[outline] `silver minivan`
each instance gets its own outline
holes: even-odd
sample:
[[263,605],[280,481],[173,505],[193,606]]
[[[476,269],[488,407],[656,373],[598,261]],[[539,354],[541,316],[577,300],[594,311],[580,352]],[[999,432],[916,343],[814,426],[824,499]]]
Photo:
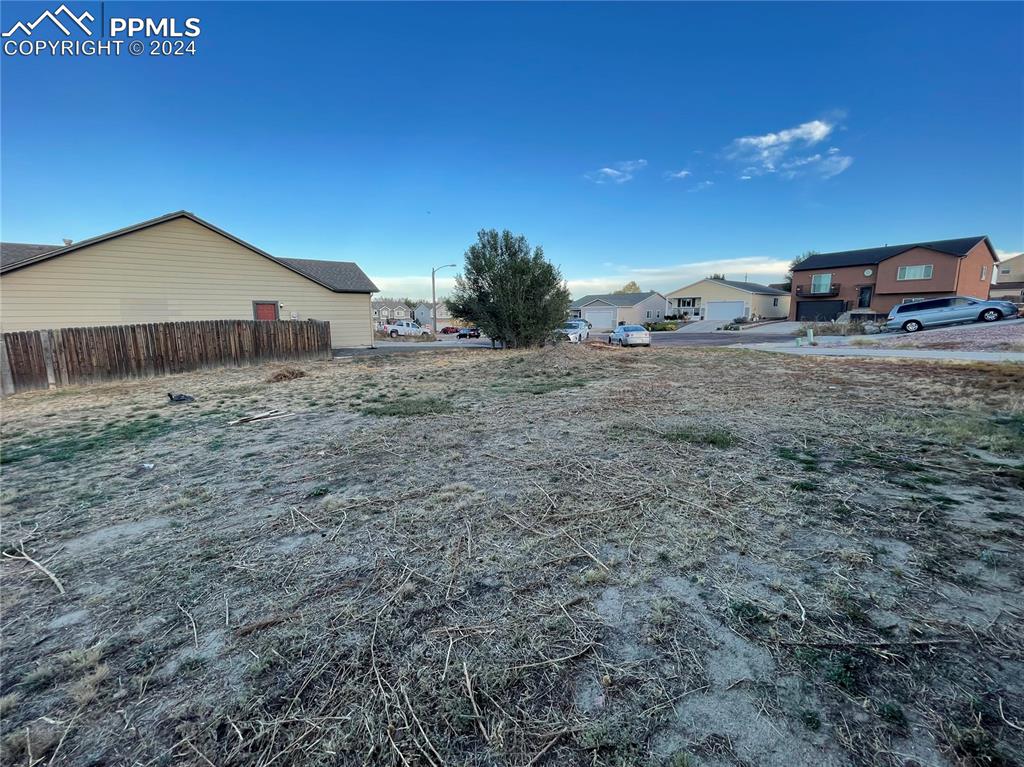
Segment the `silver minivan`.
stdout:
[[889,313],[885,328],[891,330],[901,329],[907,332],[915,332],[927,327],[974,321],[994,322],[1004,318],[1016,317],[1018,313],[1016,305],[1005,300],[985,300],[969,297],[951,296],[941,298],[921,300],[897,305]]

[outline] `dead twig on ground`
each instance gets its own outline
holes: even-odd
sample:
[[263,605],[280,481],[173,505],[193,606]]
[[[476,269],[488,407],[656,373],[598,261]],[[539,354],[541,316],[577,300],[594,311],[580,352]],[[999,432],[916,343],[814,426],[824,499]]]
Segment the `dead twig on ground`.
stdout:
[[39,562],[28,555],[25,551],[23,543],[19,543],[19,549],[20,553],[13,555],[7,552],[3,552],[4,556],[11,559],[20,559],[26,561],[35,567],[47,576],[56,587],[60,594],[65,594],[65,589],[59,579],[48,569]]

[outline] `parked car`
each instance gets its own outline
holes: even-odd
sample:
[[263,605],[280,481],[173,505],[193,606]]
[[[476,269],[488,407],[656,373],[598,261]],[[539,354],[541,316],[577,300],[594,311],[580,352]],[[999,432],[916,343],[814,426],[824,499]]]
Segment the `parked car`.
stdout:
[[573,322],[581,323],[587,327],[588,331],[592,329],[593,327],[592,323],[585,319],[581,318],[572,318],[568,321]]
[[578,331],[580,336],[579,341],[587,340],[592,326],[585,320],[574,318],[566,321],[559,330],[575,327]]
[[611,344],[617,344],[621,346],[651,346],[651,340],[650,332],[641,325],[619,325],[610,335],[608,341]]
[[951,296],[940,298],[917,301],[896,305],[889,313],[885,328],[891,330],[901,329],[907,332],[915,332],[927,327],[974,321],[993,322],[1001,319],[1016,317],[1018,313],[1016,305],[1006,300],[984,300],[971,297]]
[[447,326],[441,329],[441,333],[447,335],[451,334],[455,334],[459,332],[459,328],[454,326]]
[[480,338],[481,334],[479,328],[473,327],[462,328],[457,331],[457,339],[470,338]]
[[586,338],[588,334],[588,330],[585,325],[581,325],[575,322],[570,321],[563,324],[552,332],[552,337],[557,341],[567,341],[571,343],[578,343]]
[[399,320],[383,326],[382,330],[392,338],[403,336],[425,336],[430,335],[430,331],[413,321],[405,320]]

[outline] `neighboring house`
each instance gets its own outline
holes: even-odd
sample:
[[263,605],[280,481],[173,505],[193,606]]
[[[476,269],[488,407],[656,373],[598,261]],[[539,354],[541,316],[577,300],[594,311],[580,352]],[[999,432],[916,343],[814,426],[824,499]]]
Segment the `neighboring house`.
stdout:
[[665,296],[657,292],[651,291],[638,293],[588,295],[573,302],[570,307],[570,317],[585,319],[591,323],[594,331],[608,331],[621,324],[637,324],[663,320],[667,307]]
[[789,315],[790,296],[788,292],[775,288],[754,283],[714,278],[707,278],[667,294],[669,315],[681,316],[686,315],[694,319],[729,321],[740,318],[749,319],[753,317],[776,319],[784,319]]
[[372,316],[375,322],[386,323],[394,320],[411,319],[413,315],[412,310],[402,301],[396,301],[388,299],[380,299],[372,301],[371,306],[372,312]]
[[55,328],[224,319],[267,320],[286,319],[320,319],[331,323],[332,346],[369,346],[372,342],[370,295],[378,289],[355,263],[275,257],[188,212],[179,211],[79,242],[55,246],[0,243],[0,286],[3,296],[0,324],[4,332]]
[[1024,254],[1019,254],[999,262],[997,271],[996,284],[991,286],[990,294],[991,298],[1002,298],[1011,300],[1018,303],[1024,303]]
[[1008,282],[1020,282],[1024,281],[1024,253],[1001,260],[998,264],[996,282],[1001,284]]
[[415,309],[414,314],[416,320],[422,327],[431,328],[434,332],[438,332],[444,327],[452,324],[453,319],[444,302],[439,300],[436,306],[436,311],[437,327],[433,329],[432,306],[429,302],[420,302]]
[[894,305],[918,299],[952,294],[987,299],[997,261],[995,250],[986,235],[963,238],[813,255],[794,267],[790,316],[791,320],[831,320],[847,312],[855,315],[886,315]]

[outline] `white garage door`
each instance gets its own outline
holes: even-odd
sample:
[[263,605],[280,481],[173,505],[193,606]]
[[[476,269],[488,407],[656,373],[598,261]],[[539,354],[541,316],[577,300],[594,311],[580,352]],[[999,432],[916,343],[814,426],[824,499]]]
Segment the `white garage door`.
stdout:
[[592,324],[592,330],[605,332],[613,329],[615,325],[616,309],[584,309],[582,312],[582,317]]
[[744,301],[709,301],[706,305],[705,320],[731,320],[745,316]]

